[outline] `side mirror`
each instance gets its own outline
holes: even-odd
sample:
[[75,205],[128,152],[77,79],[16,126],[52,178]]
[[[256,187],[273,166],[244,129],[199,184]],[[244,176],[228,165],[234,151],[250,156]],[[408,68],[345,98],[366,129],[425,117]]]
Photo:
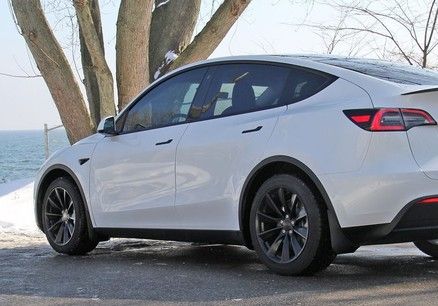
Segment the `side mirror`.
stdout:
[[97,131],[99,133],[110,135],[115,135],[117,134],[115,128],[115,121],[114,117],[107,117],[103,119],[99,123]]

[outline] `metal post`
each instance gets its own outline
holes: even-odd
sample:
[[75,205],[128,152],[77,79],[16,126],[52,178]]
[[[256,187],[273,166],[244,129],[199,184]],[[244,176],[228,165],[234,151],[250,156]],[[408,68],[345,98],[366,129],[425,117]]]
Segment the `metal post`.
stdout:
[[49,146],[48,125],[46,124],[44,124],[44,138],[45,154],[45,159],[48,159],[49,155]]
[[60,125],[50,128],[49,129],[47,124],[44,124],[44,137],[45,155],[45,159],[48,159],[49,155],[49,137],[48,133],[51,131],[61,127],[63,127],[63,125]]

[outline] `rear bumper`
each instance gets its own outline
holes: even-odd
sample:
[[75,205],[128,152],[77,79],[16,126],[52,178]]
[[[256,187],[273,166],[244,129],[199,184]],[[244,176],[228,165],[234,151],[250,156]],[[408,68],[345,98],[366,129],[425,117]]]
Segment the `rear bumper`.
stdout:
[[420,204],[424,197],[413,201],[405,206],[397,215],[392,222],[384,224],[379,224],[363,226],[343,228],[339,229],[343,237],[342,245],[336,250],[339,253],[350,252],[355,250],[360,246],[374,244],[384,244],[408,242],[438,239],[438,203],[428,204]]

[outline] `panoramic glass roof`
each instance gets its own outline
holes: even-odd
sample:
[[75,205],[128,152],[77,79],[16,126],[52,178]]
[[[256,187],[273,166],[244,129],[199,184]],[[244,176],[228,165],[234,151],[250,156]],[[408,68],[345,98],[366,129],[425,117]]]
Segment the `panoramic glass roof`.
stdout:
[[318,55],[285,55],[285,56],[310,60],[327,64],[347,69],[385,80],[400,84],[421,85],[438,85],[438,73],[432,70],[387,61],[370,59],[364,59],[343,57]]

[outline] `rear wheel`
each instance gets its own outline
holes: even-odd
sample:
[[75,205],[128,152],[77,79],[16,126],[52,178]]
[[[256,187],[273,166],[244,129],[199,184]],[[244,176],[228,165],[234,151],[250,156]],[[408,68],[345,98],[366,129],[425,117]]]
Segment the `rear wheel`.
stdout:
[[80,255],[91,251],[98,245],[98,239],[94,240],[89,238],[84,203],[77,187],[69,178],[61,177],[54,180],[49,186],[45,194],[42,210],[43,229],[49,242],[53,249],[60,253],[75,255]]
[[428,241],[418,241],[414,242],[414,243],[418,249],[422,251],[424,253],[434,258],[438,259],[438,240],[432,240]]
[[327,218],[325,208],[319,203],[311,190],[301,179],[291,175],[282,174],[274,176],[266,181],[259,189],[256,195],[252,206],[250,218],[250,227],[252,243],[261,260],[272,270],[283,275],[299,275],[312,274],[326,268],[334,259],[336,255],[331,249]]

